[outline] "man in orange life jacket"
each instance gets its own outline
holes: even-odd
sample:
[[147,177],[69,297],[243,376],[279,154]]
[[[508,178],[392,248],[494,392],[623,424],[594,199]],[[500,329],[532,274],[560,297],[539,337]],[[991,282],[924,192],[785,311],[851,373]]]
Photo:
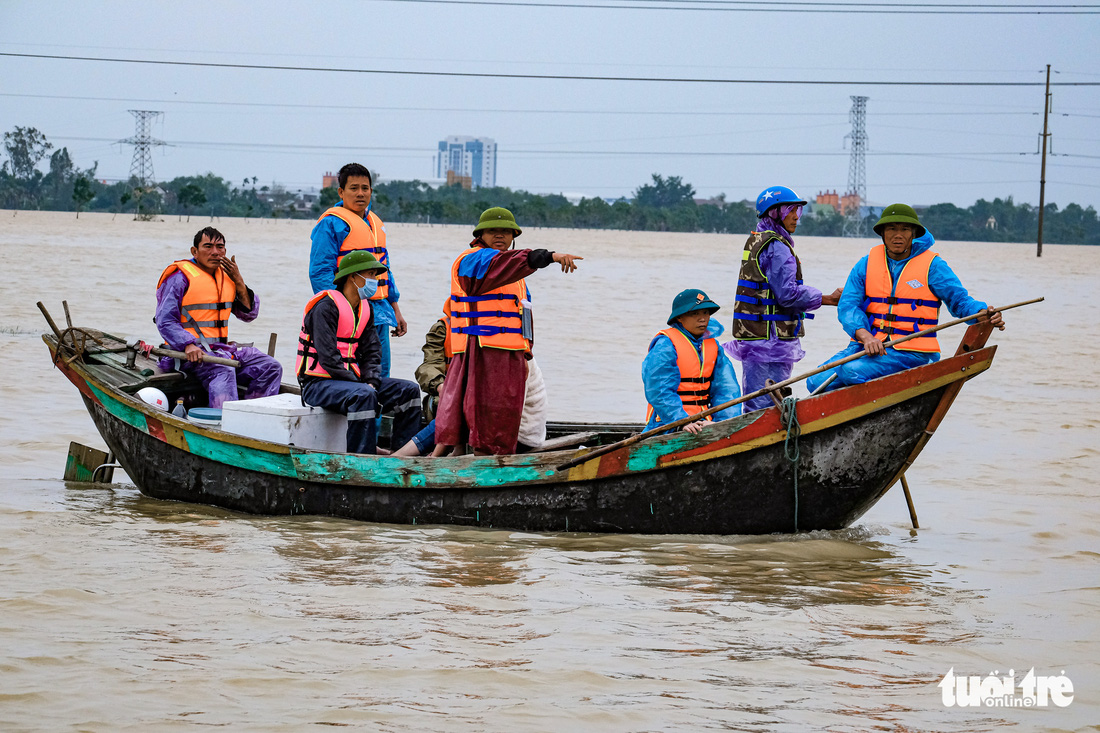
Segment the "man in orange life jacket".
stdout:
[[386,274],[386,268],[368,252],[359,251],[347,254],[335,276],[335,288],[319,292],[306,305],[301,329],[296,370],[302,389],[303,403],[348,415],[347,450],[352,453],[375,453],[377,449],[377,418],[380,403],[394,411],[392,447],[404,446],[420,427],[420,392],[415,382],[380,376],[381,357],[377,332],[374,328],[371,294]]
[[407,331],[407,324],[398,305],[400,294],[393,276],[391,261],[387,247],[385,224],[372,210],[372,179],[368,169],[357,163],[348,163],[338,171],[338,193],[341,198],[339,203],[322,214],[312,231],[309,271],[310,284],[315,294],[332,287],[333,277],[343,258],[351,251],[367,251],[388,268],[370,299],[381,352],[380,377],[390,376],[390,328],[396,336],[403,336]]
[[436,444],[451,447],[468,443],[477,455],[516,453],[525,398],[533,331],[530,315],[530,295],[524,278],[556,262],[566,274],[574,271],[582,257],[539,249],[510,249],[521,231],[510,211],[499,206],[484,211],[473,231],[474,239],[452,265],[448,345],[453,356],[440,393],[440,401],[436,416]]
[[1005,326],[1000,313],[971,297],[946,262],[930,249],[936,241],[920,222],[914,209],[906,204],[893,204],[885,208],[873,231],[884,239],[856,264],[849,276],[838,305],[838,316],[844,329],[853,339],[848,347],[828,359],[825,364],[865,350],[869,355],[807,379],[807,387],[813,392],[834,373],[838,376],[826,389],[832,389],[864,382],[935,361],[941,357],[936,334],[908,341],[895,348],[886,349],[883,343],[887,338],[899,338],[937,325],[941,302],[955,318],[986,311],[982,318],[1002,330]]
[[[688,289],[676,295],[667,323],[669,327],[657,333],[651,342],[642,367],[642,374],[648,406],[646,430],[650,430],[740,397],[741,392],[732,363],[715,338],[707,337],[710,316],[720,308],[702,290]],[[687,424],[682,429],[691,433],[701,431],[709,419],[724,420],[741,414],[742,406],[735,405],[708,418]]]
[[[177,261],[164,270],[156,287],[157,306],[155,320],[159,332],[169,348],[187,353],[187,361],[181,364],[180,370],[194,374],[207,389],[209,407],[220,408],[224,402],[238,400],[238,381],[247,386],[244,400],[278,394],[283,369],[278,361],[256,348],[239,346],[228,341],[228,319],[230,313],[244,322],[251,322],[258,316],[259,298],[246,286],[234,257],[226,258],[225,238],[216,228],[208,227],[196,233],[191,250],[192,259]],[[235,359],[241,362],[240,369],[202,362],[202,353]],[[171,369],[173,359],[161,361],[164,369]]]

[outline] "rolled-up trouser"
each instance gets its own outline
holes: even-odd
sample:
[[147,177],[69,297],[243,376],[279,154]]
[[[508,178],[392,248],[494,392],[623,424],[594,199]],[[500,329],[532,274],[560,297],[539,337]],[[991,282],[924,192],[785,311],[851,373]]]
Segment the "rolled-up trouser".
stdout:
[[[940,353],[907,351],[890,348],[883,355],[865,356],[814,376],[807,379],[807,387],[811,392],[826,381],[834,372],[838,377],[827,387],[826,391],[863,383],[875,379],[939,360]],[[823,363],[829,363],[863,351],[862,343],[852,342],[847,348],[835,354]]]
[[391,446],[400,447],[409,441],[419,428],[420,394],[417,384],[409,380],[383,378],[377,391],[368,383],[326,379],[320,379],[307,382],[302,391],[304,403],[344,414],[348,416],[347,439],[347,451],[351,453],[377,453],[377,417],[385,408],[394,412],[394,422]]
[[432,452],[435,447],[435,420],[433,419],[422,429],[417,434],[413,436],[412,440],[416,446],[420,455],[425,455]]

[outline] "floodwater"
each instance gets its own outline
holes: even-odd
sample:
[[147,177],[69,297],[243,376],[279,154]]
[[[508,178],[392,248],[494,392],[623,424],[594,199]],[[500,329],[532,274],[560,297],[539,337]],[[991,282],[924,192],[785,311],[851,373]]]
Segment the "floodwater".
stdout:
[[[103,446],[74,388],[52,368],[39,334],[47,328],[33,303],[41,299],[61,322],[66,298],[76,323],[153,340],[154,284],[163,266],[187,254],[191,235],[208,221],[139,223],[119,216],[0,212],[1,477],[0,488],[0,729],[6,731],[319,730],[322,725],[386,731],[539,731],[1096,730],[1100,717],[1100,512],[1096,479],[1100,472],[1100,332],[1094,306],[1100,248],[1047,246],[1040,260],[1029,245],[944,243],[938,247],[976,297],[1001,305],[1044,295],[1046,302],[1009,312],[993,368],[970,383],[908,477],[923,529],[911,531],[903,497],[895,488],[849,531],[763,537],[586,535],[375,525],[316,517],[264,518],[145,498],[120,473],[109,487],[60,481],[69,440]],[[641,421],[644,409],[638,368],[651,335],[663,325],[673,295],[684,287],[703,287],[730,313],[742,237],[530,229],[519,242],[585,256],[577,274],[544,269],[529,280],[535,297],[539,355],[555,419]],[[262,306],[257,322],[232,325],[234,339],[265,344],[275,330],[283,365],[290,367],[301,308],[307,298],[308,221],[216,221]],[[467,227],[387,227],[410,334],[394,341],[394,375],[411,377],[425,333],[446,298],[449,263],[470,239]],[[1075,696],[1067,707],[947,707],[938,684],[945,674],[1023,676],[1033,668],[1036,676],[1066,676]],[[831,291],[873,242],[800,238],[807,281]],[[831,313],[809,324],[807,370],[841,348],[846,340]],[[942,339],[951,351],[961,328]]]

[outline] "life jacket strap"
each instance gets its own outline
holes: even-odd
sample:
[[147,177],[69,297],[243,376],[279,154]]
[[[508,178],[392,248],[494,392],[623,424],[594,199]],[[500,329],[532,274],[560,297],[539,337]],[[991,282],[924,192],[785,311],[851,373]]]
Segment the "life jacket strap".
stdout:
[[452,327],[451,332],[471,336],[490,336],[508,333],[523,334],[523,328],[512,328],[481,325],[476,325]]
[[[737,286],[752,289],[760,290],[769,288],[769,283],[765,281],[761,282],[741,279],[737,280]],[[804,279],[796,279],[795,282],[798,286],[804,284]]]
[[918,326],[925,325],[930,326],[939,324],[938,318],[917,318],[905,316],[901,316],[896,314],[873,314],[873,319],[888,322],[893,322],[900,321],[914,324]]
[[186,312],[205,310],[218,310],[230,308],[233,306],[233,301],[228,302],[206,303],[183,305],[181,309]]
[[463,302],[468,303],[495,300],[511,299],[518,303],[520,298],[512,294],[502,293],[495,293],[476,296],[451,296],[451,300],[455,302]]
[[736,301],[756,305],[778,305],[777,300],[770,298],[759,298],[752,296],[747,296],[738,294],[734,296]]
[[941,305],[941,301],[937,299],[930,300],[902,298],[891,296],[886,298],[874,297],[867,297],[862,304],[861,308],[866,311],[867,307],[870,303],[876,303],[888,305],[909,304],[914,311],[918,307],[929,307],[938,309]]
[[194,329],[192,334],[208,352],[213,352],[211,342],[218,343],[225,343],[226,339],[220,337],[212,338],[204,335],[198,323],[188,312],[184,311],[183,314],[188,325],[186,328]]
[[489,317],[512,318],[522,318],[522,314],[513,312],[495,311],[470,311],[468,312],[452,312],[451,316],[457,318],[476,318]]
[[798,321],[804,319],[814,319],[814,314],[810,313],[804,313],[793,316],[784,314],[776,314],[772,315],[764,314],[744,314],[735,312],[733,316],[734,320],[763,321]]

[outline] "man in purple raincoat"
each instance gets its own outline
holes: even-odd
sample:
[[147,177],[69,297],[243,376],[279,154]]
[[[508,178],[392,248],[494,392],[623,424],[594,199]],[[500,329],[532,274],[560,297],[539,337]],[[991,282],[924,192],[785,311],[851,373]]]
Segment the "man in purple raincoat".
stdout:
[[[798,224],[805,201],[789,188],[777,186],[762,191],[755,203],[759,220],[755,231],[750,235],[743,252],[734,309],[733,340],[723,345],[730,357],[742,361],[744,395],[762,389],[769,378],[778,383],[790,377],[794,364],[805,356],[799,338],[805,334],[803,320],[814,316],[809,313],[824,305],[836,306],[842,293],[841,288],[828,295],[803,283],[801,264],[793,248],[792,235]],[[766,394],[744,403],[746,412],[770,406],[772,402]]]
[[[228,316],[230,312],[243,322],[251,322],[257,317],[259,309],[258,297],[246,286],[234,257],[226,258],[225,237],[216,229],[209,226],[196,233],[191,251],[192,259],[173,262],[161,275],[156,292],[157,306],[155,319],[159,332],[169,348],[186,353],[188,359],[178,364],[181,371],[195,375],[208,391],[210,408],[220,408],[224,402],[238,400],[238,382],[247,387],[243,400],[278,394],[283,369],[277,360],[254,347],[238,345],[228,340]],[[204,353],[241,361],[240,369],[201,361]],[[173,359],[164,359],[161,368],[172,369]]]

